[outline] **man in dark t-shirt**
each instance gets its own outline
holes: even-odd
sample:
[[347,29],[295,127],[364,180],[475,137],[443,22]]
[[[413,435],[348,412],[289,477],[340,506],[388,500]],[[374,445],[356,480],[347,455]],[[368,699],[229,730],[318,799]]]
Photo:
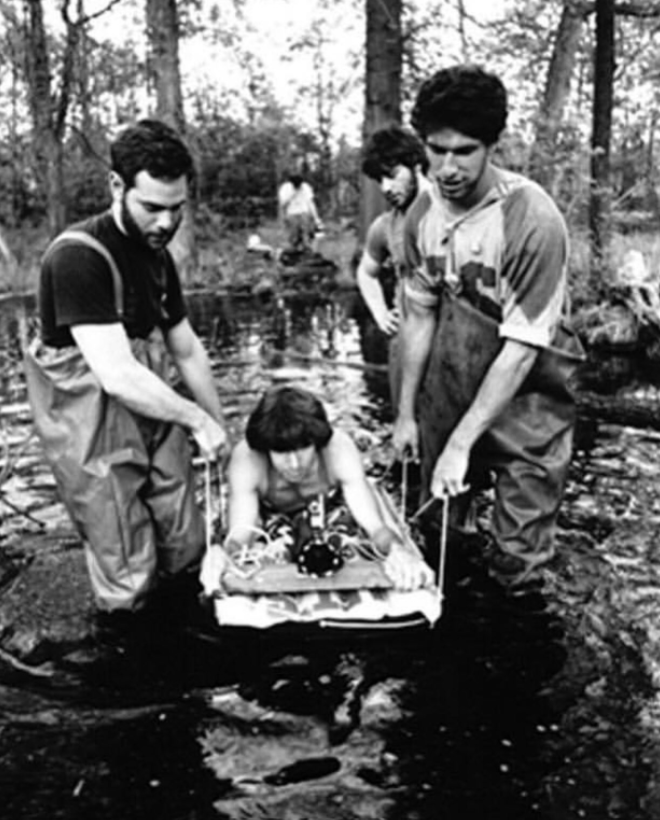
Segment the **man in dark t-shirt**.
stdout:
[[[111,147],[110,210],[71,227],[53,241],[43,260],[39,288],[41,334],[26,355],[28,389],[37,431],[56,478],[59,493],[84,540],[89,573],[99,609],[105,612],[140,610],[157,584],[196,567],[204,550],[204,522],[195,501],[188,433],[194,438],[204,458],[215,459],[226,440],[221,408],[207,354],[188,321],[176,267],[167,247],[181,221],[193,168],[190,152],[171,128],[155,120],[144,120],[124,130]],[[169,385],[173,363],[191,398],[184,397]]]
[[[146,339],[156,326],[169,330],[187,316],[179,280],[172,256],[165,250],[156,253],[138,238],[127,237],[120,229],[111,210],[74,225],[70,230],[86,232],[104,245],[116,263],[122,279],[123,302],[121,319],[128,337]],[[70,327],[80,324],[112,324],[118,320],[113,281],[109,273],[107,261],[93,248],[72,243],[63,243],[44,258],[40,280],[39,302],[42,340],[47,345],[58,348],[76,344]]]

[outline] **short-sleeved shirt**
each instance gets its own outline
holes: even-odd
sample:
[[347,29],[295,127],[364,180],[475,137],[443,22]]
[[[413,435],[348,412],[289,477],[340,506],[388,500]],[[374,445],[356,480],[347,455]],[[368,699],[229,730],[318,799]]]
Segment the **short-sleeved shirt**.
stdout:
[[458,216],[451,214],[435,186],[424,192],[413,204],[407,214],[404,238],[408,272],[404,287],[406,298],[431,307],[437,305],[443,285],[459,293],[483,313],[498,321],[500,336],[541,348],[550,346],[559,323],[567,310],[567,290],[566,271],[568,252],[568,238],[565,223],[552,199],[541,187],[521,175],[493,167],[495,182],[488,194],[471,210]]
[[313,190],[308,183],[303,182],[297,187],[293,185],[289,180],[280,187],[278,194],[279,203],[283,211],[286,216],[292,216],[300,214],[313,214],[314,204],[314,197]]
[[186,314],[180,283],[173,259],[167,250],[156,251],[123,233],[118,227],[110,211],[73,225],[71,229],[86,231],[103,244],[114,259],[123,281],[123,317],[118,316],[113,278],[107,261],[95,250],[81,244],[64,244],[48,253],[42,265],[39,287],[39,305],[42,339],[45,344],[58,348],[75,344],[69,328],[81,324],[109,324],[122,321],[129,338],[146,338],[158,326],[165,332],[180,322]]

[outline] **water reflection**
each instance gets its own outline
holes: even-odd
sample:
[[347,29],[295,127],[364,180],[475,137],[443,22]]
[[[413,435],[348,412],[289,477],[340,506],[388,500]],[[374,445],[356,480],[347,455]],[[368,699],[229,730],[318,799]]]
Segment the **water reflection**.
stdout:
[[21,348],[22,340],[26,339],[34,322],[34,299],[26,296],[0,300],[0,398],[3,403],[11,403],[24,400],[24,382],[21,365]]

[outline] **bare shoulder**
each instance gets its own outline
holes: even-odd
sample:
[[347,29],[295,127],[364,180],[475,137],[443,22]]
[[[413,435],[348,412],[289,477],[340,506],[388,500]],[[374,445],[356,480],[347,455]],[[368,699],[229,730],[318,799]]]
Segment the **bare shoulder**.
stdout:
[[348,433],[340,429],[334,428],[332,437],[325,449],[326,464],[333,474],[340,479],[354,477],[355,469],[362,470],[361,456],[356,444]]
[[264,455],[250,448],[246,440],[242,439],[233,449],[229,460],[228,473],[230,482],[234,484],[258,486],[267,475],[267,460]]
[[333,434],[327,446],[329,450],[332,449],[339,452],[345,450],[357,450],[357,447],[350,434],[341,428],[333,427]]

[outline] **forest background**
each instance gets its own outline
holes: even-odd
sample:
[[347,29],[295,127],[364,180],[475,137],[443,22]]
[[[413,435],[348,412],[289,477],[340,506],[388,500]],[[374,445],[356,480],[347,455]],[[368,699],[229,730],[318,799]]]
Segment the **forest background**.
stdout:
[[652,279],[660,263],[657,235],[660,208],[657,136],[660,107],[660,2],[594,0],[221,0],[0,0],[0,229],[7,247],[0,271],[0,292],[33,289],[38,261],[50,238],[67,224],[107,207],[107,147],[120,127],[142,116],[160,116],[183,132],[197,159],[198,175],[192,205],[174,249],[189,286],[227,279],[241,260],[230,248],[244,249],[248,233],[274,226],[277,188],[287,170],[298,166],[312,182],[330,237],[357,247],[368,223],[384,207],[376,188],[360,175],[360,148],[365,135],[391,121],[407,123],[410,104],[421,81],[435,70],[458,62],[478,63],[502,77],[509,91],[511,114],[499,151],[502,164],[537,179],[556,199],[569,224],[572,240],[571,272],[577,304],[612,302],[621,263],[630,247],[641,251]]

